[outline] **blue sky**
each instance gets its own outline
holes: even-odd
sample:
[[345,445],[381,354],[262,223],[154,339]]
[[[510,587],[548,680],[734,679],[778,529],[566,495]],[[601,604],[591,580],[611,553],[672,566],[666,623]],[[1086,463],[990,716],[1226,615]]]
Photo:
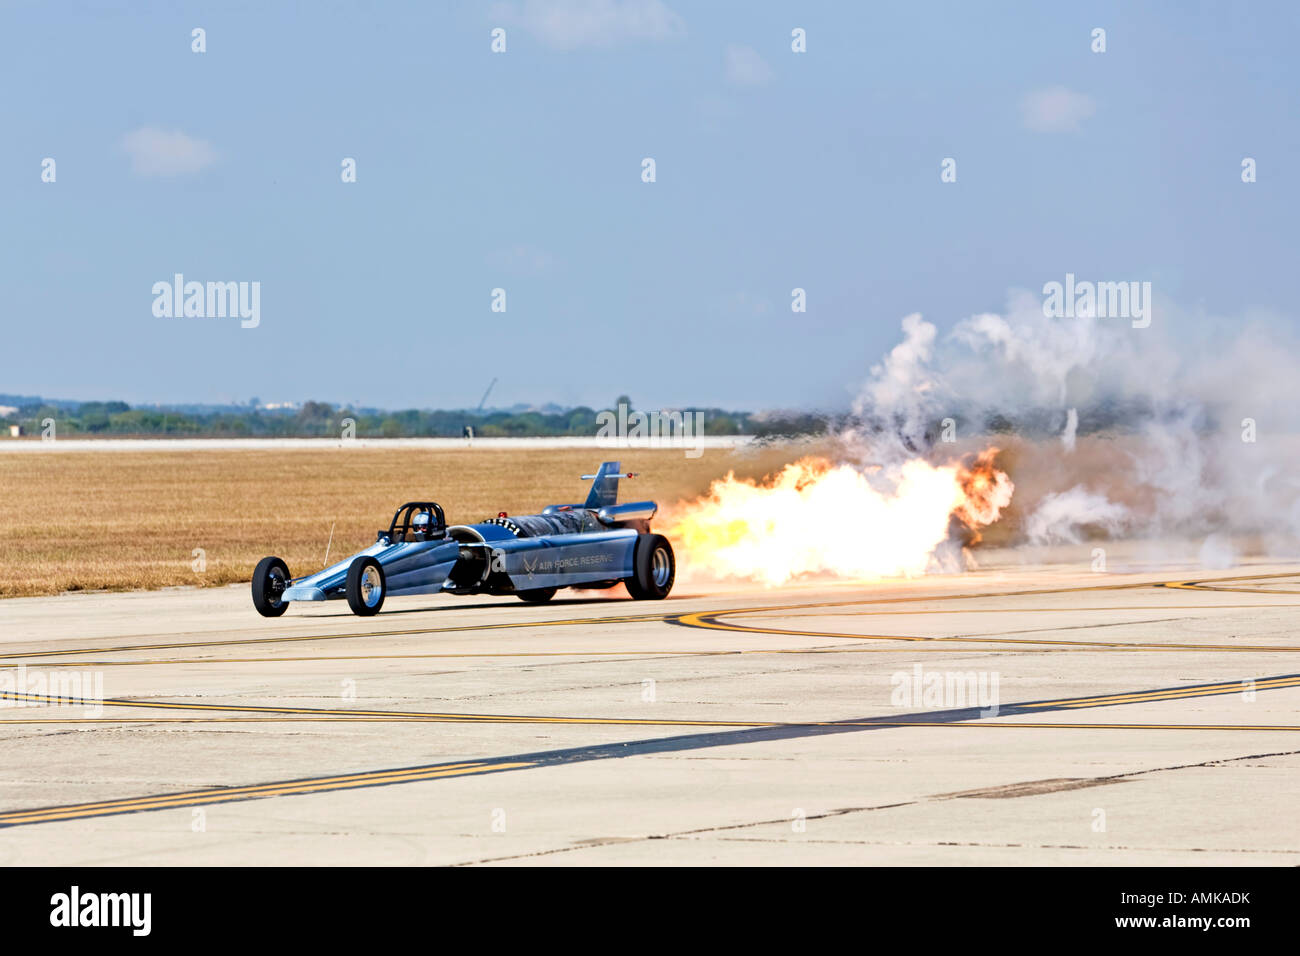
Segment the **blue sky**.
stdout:
[[[1153,282],[1156,295],[1225,321],[1261,308],[1295,319],[1300,7],[1294,4],[879,4],[564,0],[554,3],[3,3],[0,7],[0,123],[1,392],[138,402],[334,400],[390,407],[471,407],[494,376],[493,403],[607,404],[625,391],[642,407],[708,405],[748,408],[844,406],[915,310],[944,328],[973,313],[1001,309],[1011,288],[1037,289],[1064,276]],[[189,280],[261,282],[261,326],[242,330],[237,319],[155,318],[151,286],[180,272]],[[808,312],[790,312],[791,288],[807,289]],[[1258,183],[1240,182],[1244,156],[1258,161]],[[342,158],[356,158],[357,183],[340,182]],[[939,181],[944,157],[957,159],[957,183]],[[492,28],[506,29],[507,53],[490,52]],[[807,53],[790,51],[792,28],[807,30]],[[192,28],[206,29],[207,53],[191,52]],[[507,290],[507,312],[489,311],[495,287]],[[657,182],[641,182],[642,158],[656,160]],[[1093,28],[1106,29],[1106,53],[1091,52]],[[45,156],[57,161],[55,183],[40,181]]]

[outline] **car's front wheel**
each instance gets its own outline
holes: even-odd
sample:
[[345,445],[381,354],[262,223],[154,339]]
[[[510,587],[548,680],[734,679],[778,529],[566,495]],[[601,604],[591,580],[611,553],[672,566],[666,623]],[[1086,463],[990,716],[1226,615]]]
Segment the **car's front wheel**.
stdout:
[[382,606],[386,595],[386,578],[382,567],[376,559],[370,556],[360,556],[355,559],[349,567],[345,588],[346,597],[351,610],[358,616],[372,616],[378,613]]
[[544,603],[549,601],[557,592],[557,587],[529,589],[516,591],[516,596],[527,603]]
[[251,584],[252,598],[256,610],[264,617],[276,617],[282,615],[287,609],[289,602],[283,600],[281,596],[291,580],[286,563],[278,557],[269,556],[262,559],[255,568]]

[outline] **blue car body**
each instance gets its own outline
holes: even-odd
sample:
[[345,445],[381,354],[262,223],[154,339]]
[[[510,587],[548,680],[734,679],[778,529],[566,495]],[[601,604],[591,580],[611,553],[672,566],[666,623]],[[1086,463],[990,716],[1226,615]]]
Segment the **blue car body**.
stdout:
[[[512,517],[504,513],[478,523],[446,526],[441,509],[435,502],[408,502],[399,509],[388,530],[381,530],[373,545],[309,576],[289,579],[286,566],[282,581],[254,579],[254,602],[265,615],[258,588],[277,614],[290,601],[318,602],[346,597],[358,614],[368,613],[364,597],[359,605],[347,589],[353,568],[376,563],[383,573],[370,572],[370,588],[382,588],[378,597],[441,593],[466,594],[516,594],[528,600],[547,600],[555,589],[611,587],[625,580],[636,597],[638,547],[644,538],[655,538],[667,552],[668,572],[659,571],[657,580],[672,587],[672,548],[659,536],[650,534],[649,522],[658,509],[654,501],[617,504],[619,478],[634,476],[620,474],[620,462],[604,462],[594,477],[589,496],[582,504],[551,505],[538,514]],[[654,569],[642,573],[647,581],[655,579]],[[664,563],[662,555],[654,554],[655,568]]]

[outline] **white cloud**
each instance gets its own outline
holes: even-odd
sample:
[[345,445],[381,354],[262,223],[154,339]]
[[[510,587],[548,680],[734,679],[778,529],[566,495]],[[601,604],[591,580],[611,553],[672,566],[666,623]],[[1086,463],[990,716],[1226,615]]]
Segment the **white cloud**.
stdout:
[[725,73],[728,84],[739,87],[755,87],[764,85],[772,78],[772,70],[766,61],[751,47],[733,44],[729,44],[725,50]]
[[1022,99],[1021,107],[1024,124],[1029,129],[1041,132],[1071,132],[1079,130],[1083,121],[1092,116],[1097,109],[1093,98],[1059,86],[1033,91]]
[[523,0],[523,3],[501,2],[492,4],[491,15],[498,23],[522,28],[549,47],[566,51],[586,47],[606,47],[630,40],[659,40],[681,35],[685,32],[684,20],[660,0]]
[[193,138],[178,130],[170,132],[152,127],[142,127],[126,134],[122,140],[122,147],[130,155],[133,171],[140,176],[158,176],[169,177],[197,173],[216,161],[217,155],[212,146],[205,141]]

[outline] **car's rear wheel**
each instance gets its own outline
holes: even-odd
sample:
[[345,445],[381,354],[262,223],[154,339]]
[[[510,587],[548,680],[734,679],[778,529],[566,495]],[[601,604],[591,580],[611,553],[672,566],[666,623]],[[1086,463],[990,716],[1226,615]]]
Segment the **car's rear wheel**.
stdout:
[[637,537],[634,554],[634,574],[625,580],[628,592],[635,600],[658,600],[667,596],[675,580],[675,558],[671,545],[666,538],[657,534],[642,534]]
[[386,595],[386,578],[382,567],[373,556],[360,556],[353,561],[348,570],[345,589],[346,597],[351,610],[359,616],[372,616],[378,613],[382,606]]
[[286,563],[281,558],[270,556],[262,559],[256,566],[251,584],[252,598],[256,610],[264,617],[276,617],[282,615],[287,609],[289,602],[283,600],[281,596],[291,580]]
[[544,603],[549,601],[556,593],[558,589],[554,587],[545,588],[529,589],[516,591],[516,596],[527,603]]

